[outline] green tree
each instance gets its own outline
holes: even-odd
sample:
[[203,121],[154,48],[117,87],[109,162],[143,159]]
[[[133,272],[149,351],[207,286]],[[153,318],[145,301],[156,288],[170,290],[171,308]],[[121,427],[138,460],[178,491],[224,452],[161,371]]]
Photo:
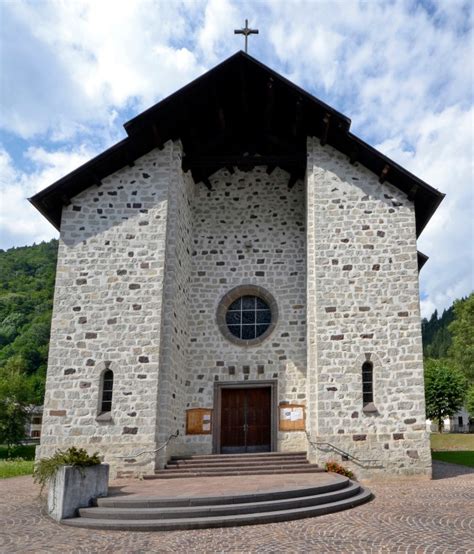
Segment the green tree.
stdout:
[[436,421],[439,427],[439,431],[442,432],[445,418],[453,416],[462,406],[466,395],[466,379],[464,375],[453,363],[448,360],[430,360],[425,360],[425,389],[426,413],[428,418]]
[[470,382],[474,383],[474,293],[472,293],[465,299],[455,301],[454,306],[455,320],[448,326],[452,336],[452,344],[450,353],[459,368],[466,376]]
[[25,438],[26,426],[30,416],[30,405],[34,395],[31,379],[23,371],[21,359],[17,358],[11,358],[4,367],[0,369],[0,443],[6,444],[9,451],[13,445],[17,445]]
[[471,385],[468,390],[466,397],[466,409],[470,417],[470,419],[474,419],[474,385]]

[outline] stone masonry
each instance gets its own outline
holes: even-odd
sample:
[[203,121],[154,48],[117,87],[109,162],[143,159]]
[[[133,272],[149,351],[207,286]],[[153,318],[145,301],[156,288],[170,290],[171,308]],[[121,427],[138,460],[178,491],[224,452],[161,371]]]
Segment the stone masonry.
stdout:
[[[424,405],[414,208],[405,195],[361,166],[352,166],[341,153],[309,137],[307,179],[288,189],[288,174],[277,167],[269,176],[264,165],[247,172],[222,169],[210,177],[212,191],[181,170],[181,144],[169,142],[148,154],[73,198],[63,210],[42,439],[39,456],[50,455],[56,448],[74,445],[102,453],[115,471],[151,472],[173,454],[212,453],[212,435],[185,436],[185,417],[187,408],[214,408],[214,383],[277,382],[277,403],[306,404],[306,432],[277,432],[277,450],[306,450],[319,463],[341,457],[319,442],[326,442],[374,465],[369,473],[430,475],[430,460],[427,436],[424,430]],[[276,299],[279,315],[275,330],[255,347],[230,343],[217,328],[216,313],[221,298],[238,285],[259,285]],[[361,366],[368,359],[374,366],[374,412],[364,413],[362,401]],[[101,375],[108,368],[114,372],[112,412],[108,416],[100,415]],[[156,454],[152,453],[178,430],[180,436]],[[357,474],[362,476],[366,470],[356,465]]]
[[[313,444],[325,441],[369,463],[353,464],[358,476],[374,475],[378,473],[431,475],[431,460],[428,437],[425,428],[425,412],[414,206],[403,193],[389,184],[381,185],[375,175],[363,167],[350,165],[346,157],[330,147],[321,147],[317,139],[309,138],[307,178],[308,276],[307,294],[308,304],[308,381],[310,450],[312,459],[320,463],[332,459],[340,460],[329,446]],[[362,364],[367,360],[374,364],[374,413],[364,413],[362,400]]]

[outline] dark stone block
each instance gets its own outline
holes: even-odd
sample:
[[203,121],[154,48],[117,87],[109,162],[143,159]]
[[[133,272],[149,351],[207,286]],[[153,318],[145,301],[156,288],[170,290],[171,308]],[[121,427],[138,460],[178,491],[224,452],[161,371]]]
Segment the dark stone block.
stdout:
[[380,269],[380,264],[375,264],[372,266],[372,270],[375,271],[379,271]]
[[379,237],[383,237],[385,236],[385,232],[383,231],[377,231],[377,236]]
[[145,226],[149,225],[149,222],[145,220],[139,222],[139,226]]
[[408,418],[404,420],[404,423],[407,424],[412,424],[416,422],[416,418]]
[[344,335],[342,334],[338,335],[333,335],[331,336],[331,340],[342,340],[344,339]]
[[80,388],[82,389],[86,389],[91,387],[91,382],[80,382]]
[[95,364],[95,360],[93,359],[88,359],[86,362],[86,366],[94,366]]
[[72,308],[74,312],[79,312],[81,311],[81,307],[80,306],[76,306]]
[[373,337],[373,333],[364,333],[366,334],[362,334],[359,336],[363,339],[372,339]]
[[54,416],[61,417],[66,415],[66,410],[50,410],[49,413],[50,416]]
[[140,356],[138,359],[139,362],[142,363],[148,363],[149,361],[149,360],[148,356]]
[[141,288],[141,285],[136,283],[132,283],[129,285],[129,289],[132,290],[137,290]]
[[331,313],[336,312],[336,307],[326,307],[325,309],[326,313]]
[[394,433],[393,435],[393,439],[396,440],[403,440],[404,438],[404,434],[402,433]]
[[140,264],[140,268],[143,269],[148,269],[149,267],[149,262],[143,262]]
[[117,270],[117,272],[116,272],[118,276],[126,275],[127,274],[127,270],[123,269],[119,269],[121,270]]
[[355,441],[365,441],[367,436],[366,434],[356,434],[352,436],[354,442]]
[[133,303],[132,308],[134,311],[138,311],[141,310],[142,306],[138,304],[134,304]]
[[68,368],[64,370],[64,375],[71,375],[75,373],[76,373],[76,369],[72,368]]
[[147,378],[147,375],[143,374],[139,374],[138,373],[137,378],[142,380]]
[[349,271],[353,269],[353,266],[349,264],[345,264],[347,265],[344,265],[342,269],[344,270],[342,271]]
[[142,175],[144,179],[146,179],[150,178],[150,175],[148,173],[144,172],[143,171]]
[[229,366],[228,369],[229,375],[235,375],[235,366]]
[[351,417],[352,419],[356,419],[360,416],[359,415],[357,411],[353,411],[355,412],[352,412]]
[[87,317],[83,316],[81,316],[80,318],[79,316],[78,322],[79,324],[83,324],[87,323]]
[[107,320],[107,324],[116,324],[117,322],[117,318],[111,318]]
[[360,306],[359,309],[360,312],[366,312],[370,311],[370,307],[364,306]]
[[80,206],[74,205],[72,209],[74,210],[72,211],[80,212],[82,208]]
[[338,390],[337,387],[331,386],[332,387],[327,387],[327,391],[334,392]]
[[136,435],[138,431],[138,428],[136,427],[124,427],[122,433],[123,434],[127,434]]
[[407,450],[407,456],[413,459],[419,459],[419,455],[417,450]]
[[93,332],[87,332],[85,335],[85,339],[96,339],[97,337],[97,333]]
[[83,285],[87,284],[87,279],[81,278],[82,279],[77,279],[76,282],[77,285]]
[[408,312],[404,311],[402,312],[398,312],[398,316],[401,317],[408,317]]

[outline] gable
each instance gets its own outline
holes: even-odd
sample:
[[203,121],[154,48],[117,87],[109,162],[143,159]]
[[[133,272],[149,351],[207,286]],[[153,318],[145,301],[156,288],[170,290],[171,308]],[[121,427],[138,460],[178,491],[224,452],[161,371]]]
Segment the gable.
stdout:
[[266,165],[270,173],[276,165],[289,173],[289,188],[306,173],[306,137],[317,136],[322,144],[329,144],[347,156],[348,163],[363,165],[378,176],[381,183],[387,181],[405,193],[415,206],[417,232],[418,236],[445,196],[379,152],[350,132],[350,119],[243,52],[238,52],[205,74],[134,118],[124,125],[128,137],[31,198],[31,202],[55,227],[59,229],[62,207],[70,202],[71,198],[92,185],[100,185],[102,179],[128,164],[133,166],[135,160],[155,148],[162,149],[167,140],[181,140],[183,147],[183,170],[190,170],[195,182],[202,182],[210,187],[209,177],[222,167],[250,169],[257,165]]

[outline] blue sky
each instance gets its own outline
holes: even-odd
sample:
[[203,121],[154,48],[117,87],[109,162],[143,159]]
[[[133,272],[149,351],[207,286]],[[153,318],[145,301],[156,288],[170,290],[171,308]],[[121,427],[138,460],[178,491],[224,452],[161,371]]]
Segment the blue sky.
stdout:
[[352,131],[448,195],[419,240],[419,248],[431,258],[421,273],[421,302],[423,315],[446,307],[455,299],[473,290],[473,66],[474,48],[472,2],[459,0],[387,1],[380,0],[302,1],[297,0],[265,1],[199,0],[195,1],[115,0],[88,0],[48,1],[3,0],[0,4],[1,111],[0,122],[0,248],[30,244],[57,236],[56,232],[25,200],[125,136],[122,126],[124,122],[243,47],[243,38],[232,33],[247,19],[261,34],[251,37],[249,53],[352,118]]

